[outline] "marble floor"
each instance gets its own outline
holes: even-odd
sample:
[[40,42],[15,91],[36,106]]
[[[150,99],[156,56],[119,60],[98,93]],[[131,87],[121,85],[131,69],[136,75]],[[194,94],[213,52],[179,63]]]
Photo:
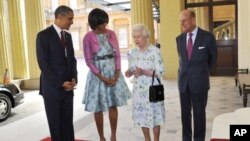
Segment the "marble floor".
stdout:
[[[211,77],[211,88],[209,92],[209,95],[207,107],[207,124],[206,141],[209,141],[211,137],[212,126],[214,118],[218,115],[223,113],[232,112],[237,109],[242,107],[242,98],[239,94],[238,90],[235,86],[233,77]],[[176,80],[167,80],[163,82],[166,89],[165,91],[166,93],[165,105],[166,111],[166,122],[161,128],[161,132],[160,141],[181,141],[181,124],[180,109],[178,92],[176,84]],[[143,141],[143,136],[140,128],[133,128],[133,122],[131,119],[132,115],[131,114],[131,100],[129,105],[124,107],[119,108],[119,115],[118,134],[117,134],[119,141]],[[76,133],[77,136],[84,139],[98,140],[96,131],[94,123],[91,123]],[[105,131],[106,137],[109,137],[110,133],[108,118],[109,117],[105,116],[105,127],[106,125]]]
[[[13,109],[10,118],[5,121],[0,123],[0,140],[7,141],[16,141],[17,139],[21,141],[38,141],[44,137],[44,138],[49,135],[45,117],[43,104],[41,96],[38,95],[38,91],[25,91],[25,102],[17,108]],[[235,85],[233,77],[211,77],[211,87],[209,94],[207,108],[207,124],[206,141],[209,141],[211,137],[212,125],[215,117],[223,113],[232,112],[239,108],[242,108],[242,96],[239,95],[238,89]],[[176,80],[164,80],[163,82],[165,89],[165,93],[166,123],[161,128],[161,132],[160,141],[181,141],[181,123],[179,98]],[[75,93],[75,99],[74,112],[75,118],[74,122],[75,128],[75,138],[96,141],[98,141],[98,136],[92,114],[84,112],[84,105],[81,104],[82,96],[84,89],[86,74],[88,70],[84,64],[82,59],[78,59],[79,83]],[[143,136],[140,128],[134,128],[131,113],[132,105],[130,99],[127,106],[121,107],[119,109],[119,114],[117,136],[118,141],[143,141]],[[107,117],[107,113],[105,113],[104,122],[105,120],[105,136],[108,141],[110,134],[109,121]],[[122,71],[125,71],[127,64],[126,60],[122,60]],[[132,85],[127,78],[126,81],[132,89]],[[32,123],[28,127],[28,123]],[[250,105],[249,101],[247,105]]]

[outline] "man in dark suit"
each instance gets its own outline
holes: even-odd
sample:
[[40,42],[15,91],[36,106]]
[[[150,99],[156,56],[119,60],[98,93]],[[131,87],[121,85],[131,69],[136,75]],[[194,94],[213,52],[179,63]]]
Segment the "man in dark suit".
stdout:
[[196,26],[196,21],[194,12],[190,10],[183,10],[180,15],[180,20],[183,31],[183,33],[176,38],[178,54],[179,56],[178,84],[180,96],[180,100],[182,121],[182,135],[183,141],[192,141],[192,117],[191,110],[193,110],[194,133],[193,137],[195,141],[205,141],[206,125],[206,108],[208,95],[208,91],[210,87],[209,81],[209,77],[210,71],[216,62],[217,54],[217,48],[216,41],[213,34],[203,30]]
[[39,32],[37,35],[36,43],[37,59],[41,71],[40,84],[40,93],[44,99],[45,109],[49,126],[52,141],[74,141],[73,114],[73,91],[76,85],[77,81],[77,76],[76,59],[74,55],[74,51],[73,46],[71,35],[67,31],[73,23],[74,14],[72,9],[66,6],[59,6],[55,12],[55,21],[53,25]]

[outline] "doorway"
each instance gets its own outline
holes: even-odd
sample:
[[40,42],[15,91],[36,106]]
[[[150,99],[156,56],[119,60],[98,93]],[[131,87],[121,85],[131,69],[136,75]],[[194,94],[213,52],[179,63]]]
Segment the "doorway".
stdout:
[[218,50],[217,48],[218,53],[216,65],[214,67],[211,72],[211,76],[234,76],[235,71],[238,67],[238,53],[237,30],[237,0],[185,0],[185,8],[189,8],[193,9],[196,13],[196,20],[197,25],[203,29],[208,31],[214,34],[216,39]]

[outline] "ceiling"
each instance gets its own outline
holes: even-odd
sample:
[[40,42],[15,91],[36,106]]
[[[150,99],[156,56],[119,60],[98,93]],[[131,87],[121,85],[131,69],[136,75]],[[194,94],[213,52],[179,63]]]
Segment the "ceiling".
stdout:
[[[131,7],[131,5],[130,0],[87,0],[87,2],[89,2],[99,4],[106,7],[108,8],[105,10],[112,11],[130,11]],[[160,16],[159,18],[160,13],[159,4],[159,0],[153,0],[153,5],[152,3],[153,10],[152,8],[153,12],[153,15],[154,19],[158,21],[159,22],[160,18],[159,20]]]
[[114,10],[126,11],[130,11],[130,0],[88,0],[86,1],[90,2],[103,5],[103,6],[107,6],[109,9],[109,10],[113,11]]

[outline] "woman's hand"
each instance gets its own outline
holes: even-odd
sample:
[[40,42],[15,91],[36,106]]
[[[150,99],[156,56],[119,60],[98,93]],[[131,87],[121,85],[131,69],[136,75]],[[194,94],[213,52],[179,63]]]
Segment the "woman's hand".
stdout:
[[130,70],[128,70],[125,72],[125,76],[128,78],[132,76],[133,74],[134,73]]
[[109,85],[114,86],[119,78],[120,74],[120,70],[116,70],[115,73],[115,75],[112,79],[112,83]]
[[143,75],[150,77],[152,76],[153,72],[153,70],[143,70],[142,74],[143,72]]
[[136,78],[142,75],[144,75],[150,77],[152,76],[153,72],[152,70],[147,70],[137,67],[135,71],[133,73]]
[[143,69],[138,67],[137,66],[134,72],[133,70],[133,73],[136,78],[142,75],[143,75]]
[[115,83],[116,82],[112,79],[107,78],[103,80],[102,80],[106,86],[113,86]]
[[102,82],[103,80],[103,83],[107,86],[114,86],[119,76],[119,74],[116,74],[114,78],[107,78],[101,74],[99,74],[101,73],[97,74],[97,76]]

